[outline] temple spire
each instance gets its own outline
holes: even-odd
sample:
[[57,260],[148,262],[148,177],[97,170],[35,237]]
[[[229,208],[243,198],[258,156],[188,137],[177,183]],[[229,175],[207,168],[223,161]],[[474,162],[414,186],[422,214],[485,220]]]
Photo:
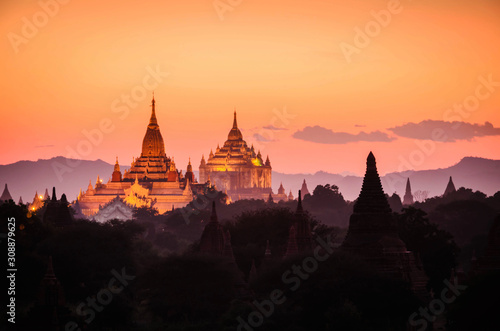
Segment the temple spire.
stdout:
[[367,158],[366,167],[366,171],[361,191],[359,196],[354,206],[354,213],[392,213],[386,197],[383,191],[379,175],[377,171],[376,162],[375,158],[372,152],[370,152]]
[[407,181],[405,194],[403,200],[403,205],[410,205],[414,203],[414,199],[411,191],[411,187],[409,178],[408,177]]
[[298,193],[298,203],[296,211],[296,214],[303,214],[302,200],[301,197],[301,190],[299,190]]
[[236,110],[234,110],[234,116],[233,125],[233,129],[237,129],[238,127],[237,128],[237,123]]
[[449,181],[446,188],[443,196],[445,196],[451,193],[456,192],[456,188],[455,187],[451,176],[450,175]]
[[158,125],[155,112],[155,104],[154,93],[153,91],[152,104],[151,102],[152,111],[150,121],[148,127],[152,128],[154,127],[158,127]]

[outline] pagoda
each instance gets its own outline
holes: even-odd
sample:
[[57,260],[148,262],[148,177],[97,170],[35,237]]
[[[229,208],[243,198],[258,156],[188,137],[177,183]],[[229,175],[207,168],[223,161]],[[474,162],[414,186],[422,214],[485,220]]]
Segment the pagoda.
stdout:
[[241,199],[261,199],[266,200],[271,192],[271,177],[272,169],[269,157],[264,161],[259,150],[256,154],[253,146],[249,147],[243,137],[243,136],[237,124],[236,110],[234,113],[233,125],[228,135],[227,139],[222,147],[217,146],[215,153],[211,151],[207,160],[202,156],[199,168],[200,183],[204,183],[210,180],[216,186],[218,190],[226,191],[233,201]]
[[451,176],[450,175],[449,181],[445,190],[443,197],[455,192],[456,192],[456,189]]
[[427,284],[427,277],[419,260],[413,253],[408,251],[404,242],[400,239],[396,221],[393,215],[386,196],[383,191],[379,175],[376,166],[375,156],[370,152],[367,159],[366,171],[360,194],[354,205],[346,238],[341,246],[342,250],[359,256],[372,264],[373,268],[388,278],[405,281],[409,283],[411,289],[421,298],[427,298],[426,282]]
[[411,191],[411,187],[409,178],[407,178],[407,181],[405,194],[403,198],[403,203],[401,204],[408,206],[408,205],[412,205],[414,203],[414,199]]
[[9,202],[9,200],[13,200],[13,199],[8,189],[7,183],[6,182],[4,189],[4,190],[1,196],[0,197],[0,204]]
[[[180,208],[186,206],[193,198],[192,187],[197,185],[190,162],[187,166],[188,170],[185,177],[176,167],[173,157],[167,156],[163,139],[156,114],[156,102],[153,95],[151,106],[151,114],[142,143],[142,148],[140,156],[133,159],[130,169],[124,171],[123,176],[117,157],[110,180],[106,183],[98,176],[94,186],[91,181],[86,191],[79,194],[77,200],[82,213],[90,219],[117,197],[131,207],[152,207],[158,209],[160,215],[174,208]],[[198,187],[197,190],[203,189]]]

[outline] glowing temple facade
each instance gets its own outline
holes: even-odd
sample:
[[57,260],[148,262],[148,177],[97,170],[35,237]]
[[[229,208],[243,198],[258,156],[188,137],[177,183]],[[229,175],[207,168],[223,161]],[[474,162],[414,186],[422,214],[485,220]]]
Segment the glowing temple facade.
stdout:
[[254,148],[247,145],[237,124],[236,112],[234,112],[233,126],[228,135],[228,138],[222,147],[217,146],[215,153],[211,151],[207,160],[202,156],[201,162],[199,168],[199,176],[202,183],[209,181],[219,190],[227,193],[233,201],[244,199],[262,199],[266,200],[271,192],[271,179],[272,169],[269,157],[264,161],[260,152],[255,152]]
[[152,109],[150,120],[143,140],[141,156],[134,158],[130,168],[124,172],[123,177],[117,158],[111,178],[106,184],[98,177],[94,187],[91,182],[85,192],[80,191],[77,200],[82,213],[89,218],[99,212],[99,207],[103,207],[117,197],[124,201],[128,205],[134,207],[153,207],[158,209],[159,213],[163,213],[172,209],[186,206],[193,198],[192,185],[197,182],[192,172],[192,167],[190,163],[187,168],[186,176],[183,176],[182,171],[178,171],[173,159],[166,155],[164,143],[155,113],[155,100],[153,96]]

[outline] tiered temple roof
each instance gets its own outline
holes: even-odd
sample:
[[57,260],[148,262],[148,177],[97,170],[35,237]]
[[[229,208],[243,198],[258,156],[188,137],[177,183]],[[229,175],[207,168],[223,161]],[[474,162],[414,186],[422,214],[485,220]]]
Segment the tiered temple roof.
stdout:
[[243,137],[237,123],[236,112],[234,114],[233,125],[223,146],[217,146],[215,153],[211,150],[207,160],[202,156],[199,169],[199,177],[200,182],[205,183],[210,179],[217,187],[221,191],[227,191],[233,201],[239,199],[239,197],[261,199],[267,200],[269,193],[271,193],[271,163],[268,156],[265,162],[259,150],[257,153],[253,146],[249,147]]
[[405,194],[403,200],[403,205],[411,205],[414,203],[414,199],[412,194],[410,182],[410,180],[408,177],[407,181]]
[[354,206],[350,221],[347,235],[342,245],[342,250],[355,254],[367,260],[380,273],[390,278],[408,281],[412,290],[421,298],[427,298],[426,286],[427,278],[420,262],[411,252],[407,251],[405,243],[399,237],[397,225],[383,190],[376,166],[375,156],[370,152],[368,156],[365,176],[360,194]]

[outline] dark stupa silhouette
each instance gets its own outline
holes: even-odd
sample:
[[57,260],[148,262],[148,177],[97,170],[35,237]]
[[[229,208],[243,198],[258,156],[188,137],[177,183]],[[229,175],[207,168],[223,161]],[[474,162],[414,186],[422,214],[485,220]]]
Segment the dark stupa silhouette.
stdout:
[[26,322],[20,325],[21,329],[25,328],[31,330],[40,330],[55,331],[64,330],[64,326],[70,320],[70,312],[66,305],[63,289],[54,272],[52,260],[52,257],[50,257],[45,275],[40,284],[34,306],[29,310]]
[[382,188],[381,182],[376,166],[376,160],[371,151],[368,156],[366,172],[360,194],[354,206],[353,213],[350,218],[348,233],[341,247],[342,250],[355,254],[366,260],[373,265],[373,268],[388,278],[408,281],[412,290],[421,298],[427,298],[427,292],[426,288],[427,278],[420,262],[415,257],[412,252],[407,251],[405,243],[399,238],[397,224]]
[[205,227],[200,240],[200,253],[214,256],[218,256],[225,259],[227,269],[232,273],[233,279],[232,285],[237,299],[247,299],[252,298],[252,294],[248,287],[248,284],[245,280],[245,276],[241,270],[237,266],[233,252],[230,233],[229,230],[225,232],[217,217],[215,202],[214,200],[212,203],[212,210],[210,220]]
[[407,206],[408,205],[412,205],[414,202],[414,198],[412,194],[411,189],[410,179],[408,178],[407,180],[406,189],[402,204]]
[[63,227],[71,224],[74,222],[74,218],[70,211],[68,202],[65,194],[62,194],[60,201],[57,199],[55,187],[54,186],[51,199],[46,201],[46,209],[43,215],[43,222],[52,224],[57,227]]
[[287,258],[291,256],[307,252],[313,249],[311,228],[310,223],[307,216],[304,212],[302,205],[301,190],[299,190],[298,197],[298,203],[297,208],[295,214],[295,220],[294,224],[290,227],[289,232],[289,237],[286,252],[284,257]]
[[224,251],[225,243],[225,234],[223,230],[222,226],[218,221],[216,212],[215,201],[212,201],[212,210],[210,220],[205,227],[200,240],[200,252],[205,253],[216,255],[223,255]]
[[443,196],[446,196],[452,193],[456,192],[456,189],[451,176],[450,175],[449,181],[446,188],[444,193]]
[[7,183],[6,182],[4,189],[4,190],[1,196],[0,197],[0,204],[5,203],[6,203],[10,200],[14,200],[13,199],[8,189]]

